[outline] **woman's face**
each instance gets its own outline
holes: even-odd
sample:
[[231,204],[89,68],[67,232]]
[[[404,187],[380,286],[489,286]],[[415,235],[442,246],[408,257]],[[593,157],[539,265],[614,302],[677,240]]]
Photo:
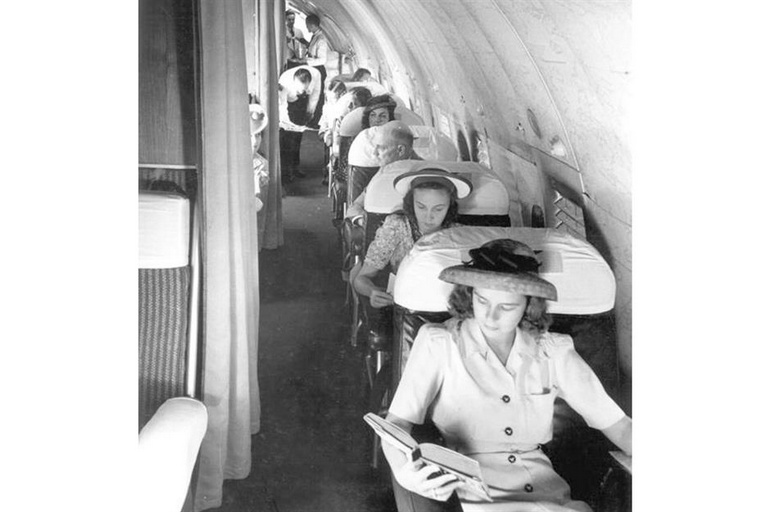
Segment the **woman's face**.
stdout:
[[492,340],[512,339],[516,328],[519,324],[525,313],[527,305],[527,299],[525,295],[514,292],[474,288],[473,293],[473,307],[474,317],[486,338]]
[[448,212],[450,204],[450,193],[444,189],[428,189],[418,188],[414,190],[413,198],[414,210],[420,231],[424,236],[439,230]]
[[369,122],[370,127],[379,126],[383,125],[390,121],[388,109],[384,107],[382,108],[377,108],[371,111],[368,116]]

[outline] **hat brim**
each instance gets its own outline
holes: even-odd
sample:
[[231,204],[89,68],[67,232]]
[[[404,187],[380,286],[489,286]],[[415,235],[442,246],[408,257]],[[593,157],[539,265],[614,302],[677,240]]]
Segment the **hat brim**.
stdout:
[[472,185],[469,180],[461,176],[452,174],[445,171],[438,171],[434,172],[422,170],[419,170],[412,173],[407,173],[398,177],[394,181],[394,187],[397,192],[403,196],[407,194],[411,187],[413,181],[418,178],[442,178],[452,183],[456,190],[458,199],[462,199],[468,196],[472,190]]
[[470,286],[476,288],[514,292],[555,301],[557,300],[557,290],[553,284],[537,275],[529,272],[511,273],[479,270],[461,265],[457,265],[443,269],[438,278],[450,283]]

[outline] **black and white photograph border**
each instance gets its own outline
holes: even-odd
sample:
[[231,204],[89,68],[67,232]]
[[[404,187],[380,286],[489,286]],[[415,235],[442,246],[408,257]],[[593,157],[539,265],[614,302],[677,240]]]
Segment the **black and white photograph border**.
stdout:
[[[136,387],[139,285],[136,272],[138,232],[136,176],[140,105],[138,4],[42,2],[7,5],[8,26],[3,35],[6,146],[8,191],[2,205],[7,244],[3,255],[8,349],[1,377],[8,411],[4,418],[7,510],[43,510],[69,506],[89,510],[156,509],[137,492],[141,476],[136,424],[140,398]],[[770,90],[765,63],[767,7],[741,0],[727,4],[633,2],[630,110],[627,135],[633,170],[633,244],[632,331],[634,450],[633,510],[750,509],[762,507],[763,472],[760,464],[769,456],[762,440],[764,410],[760,394],[767,352],[761,327],[752,325],[764,312],[768,275],[764,254],[764,192],[769,185],[762,151]],[[259,471],[244,480],[226,479],[222,510],[305,510],[268,500]],[[264,274],[262,265],[285,263],[265,249],[259,250],[259,280],[274,279],[283,286],[265,294],[275,317],[286,290],[317,290],[323,284],[307,270],[277,277]],[[305,395],[306,405],[322,394],[320,382],[303,375],[281,375],[289,367],[279,366],[258,375],[261,394],[278,385]],[[309,175],[297,181],[297,193],[281,199],[296,206],[283,222],[306,222],[296,216],[321,186],[313,148],[304,148]],[[318,365],[333,360],[352,362],[351,345],[341,341],[326,352],[279,346],[284,363],[311,356]],[[294,460],[303,478],[285,484],[298,496],[329,476],[326,465]],[[474,143],[475,159],[499,163],[497,131],[464,133]],[[333,510],[345,510],[346,489],[356,484],[352,475],[338,487],[319,487]],[[254,445],[271,441],[261,437],[270,420],[293,412],[263,401],[261,432],[249,437]],[[526,108],[508,105],[524,131],[512,128],[520,141],[536,137]],[[449,107],[429,110],[438,129],[462,127]],[[308,421],[306,438],[283,432],[310,451],[324,441]],[[725,442],[741,441],[741,450],[731,450],[728,472],[715,464]],[[284,232],[284,247],[314,227],[300,224]],[[607,198],[586,178],[585,189],[600,204]],[[302,263],[321,258],[296,250],[286,256]],[[427,89],[439,97],[452,84],[438,80]],[[549,121],[534,110],[538,132],[549,133]],[[357,436],[352,425],[333,432],[344,441]],[[378,494],[363,509],[378,510],[388,497]],[[566,2],[532,1],[551,13]],[[291,314],[283,317],[287,330],[303,325]],[[253,464],[290,464],[286,461],[251,459]],[[523,193],[528,181],[505,183]],[[438,2],[415,2],[420,13]],[[241,496],[237,486],[257,476]],[[348,379],[341,373],[324,375],[327,380]],[[469,112],[480,108],[464,96]],[[550,47],[550,60],[565,55]],[[473,7],[508,3],[477,1]],[[353,403],[361,398],[350,393],[343,398]],[[330,216],[329,209],[320,209],[316,217]],[[259,351],[267,346],[260,329]],[[578,155],[581,145],[566,148]],[[331,336],[320,328],[314,335]]]

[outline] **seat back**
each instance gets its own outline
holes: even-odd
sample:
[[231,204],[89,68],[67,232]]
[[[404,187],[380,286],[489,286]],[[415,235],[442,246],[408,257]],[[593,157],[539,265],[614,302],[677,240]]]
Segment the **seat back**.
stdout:
[[346,136],[354,139],[362,130],[362,118],[364,107],[357,107],[344,115],[340,123],[339,132],[341,137]]
[[435,128],[422,125],[411,125],[410,128],[415,136],[413,149],[423,160],[452,161],[458,161],[459,153],[452,139],[442,134]]
[[192,275],[190,260],[191,213],[189,199],[181,194],[164,192],[144,191],[139,193],[139,374],[139,427],[141,428],[167,399],[185,394],[189,330],[189,306]]
[[395,119],[401,121],[410,126],[420,126],[424,125],[424,121],[421,116],[404,106],[397,105],[395,109],[394,114]]
[[374,134],[374,129],[366,129],[357,134],[351,144],[348,154],[348,163],[349,167],[348,176],[348,204],[356,199],[367,186],[369,182],[379,168],[379,161],[375,156],[376,145],[371,138]]
[[373,177],[367,190],[365,208],[367,212],[386,215],[400,209],[402,205],[402,198],[393,186],[393,180],[399,175],[434,163],[468,178],[473,185],[473,192],[458,202],[460,222],[469,225],[483,225],[510,226],[509,207],[509,197],[505,186],[491,170],[477,163],[472,162],[403,160],[389,164]]
[[486,226],[490,225],[503,226],[510,226],[510,219],[508,214],[509,202],[507,191],[502,183],[488,168],[472,162],[435,162],[420,160],[403,160],[390,163],[379,170],[368,183],[364,204],[366,214],[363,250],[367,250],[369,244],[373,240],[377,230],[387,216],[403,208],[403,198],[394,188],[393,181],[404,173],[435,164],[439,165],[468,178],[473,183],[473,190],[469,196],[458,201],[458,221],[464,225]]
[[[364,107],[358,107],[343,116],[340,125],[340,135],[354,137],[364,130],[363,125],[363,117]],[[398,104],[398,100],[394,112],[394,116],[395,120],[399,120],[410,126],[420,126],[425,124],[420,116],[407,108],[402,104]],[[395,97],[393,94],[391,97]]]
[[346,81],[345,84],[347,90],[349,91],[354,88],[358,87],[362,87],[367,89],[371,92],[372,96],[375,96],[384,94],[388,94],[388,90],[381,84],[375,81],[367,81],[363,82],[359,81]]
[[[438,276],[443,269],[469,260],[469,251],[494,239],[509,238],[526,243],[537,253],[541,263],[541,276],[557,286],[558,301],[548,301],[549,311],[555,318],[554,332],[582,335],[579,343],[576,337],[576,345],[592,367],[606,369],[605,378],[612,378],[612,368],[607,368],[607,353],[614,353],[615,348],[605,336],[593,336],[590,326],[591,322],[605,323],[609,317],[604,314],[614,307],[616,286],[613,272],[595,248],[586,242],[560,231],[544,228],[504,227],[480,227],[462,226],[437,232],[420,240],[402,262],[395,281],[394,296],[398,320],[394,326],[394,385],[398,381],[418,329],[428,316],[448,317],[448,299],[454,285],[440,280]],[[573,329],[571,323],[579,326]]]

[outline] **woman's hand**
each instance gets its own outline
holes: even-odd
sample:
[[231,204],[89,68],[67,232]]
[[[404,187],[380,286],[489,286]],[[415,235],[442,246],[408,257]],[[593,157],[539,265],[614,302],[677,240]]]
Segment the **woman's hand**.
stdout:
[[632,456],[632,419],[626,416],[611,426],[603,430],[602,429],[603,434],[627,455]]
[[415,462],[409,461],[398,468],[393,470],[394,476],[401,485],[408,490],[433,500],[446,501],[461,484],[455,475],[449,474],[441,474],[435,477],[431,476],[441,471],[436,466],[430,465],[425,465],[421,462]]
[[370,298],[370,302],[373,308],[380,308],[392,305],[394,301],[392,295],[380,289],[371,289]]

